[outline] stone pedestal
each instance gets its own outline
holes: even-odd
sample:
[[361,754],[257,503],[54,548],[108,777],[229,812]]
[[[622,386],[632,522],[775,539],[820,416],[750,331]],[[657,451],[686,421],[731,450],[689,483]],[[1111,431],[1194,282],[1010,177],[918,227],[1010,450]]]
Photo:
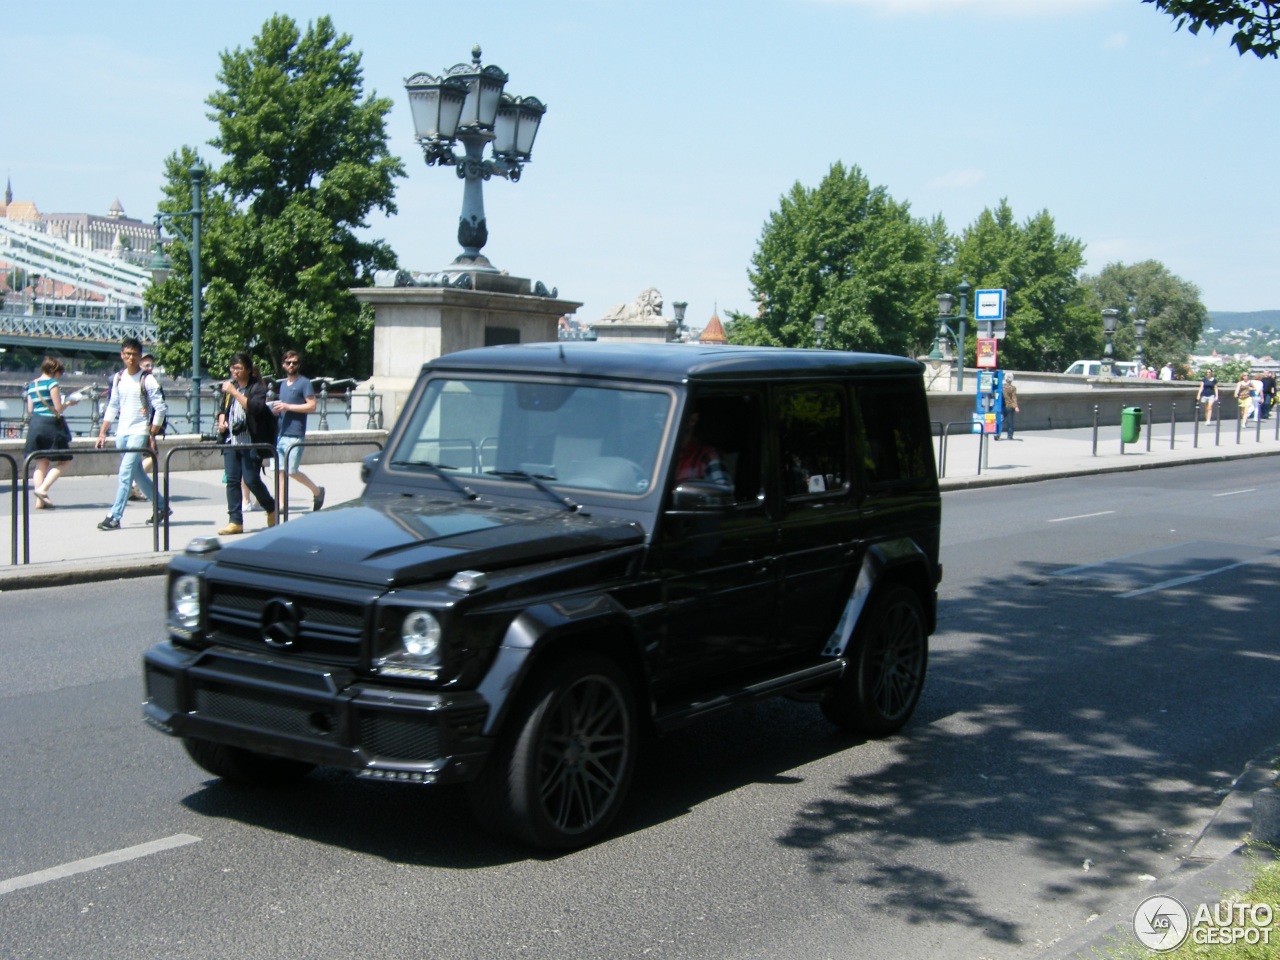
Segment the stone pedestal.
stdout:
[[658,316],[626,320],[603,320],[590,326],[599,342],[638,342],[653,343],[669,342],[675,340],[678,328],[677,321]]
[[916,358],[925,365],[924,378],[927,392],[950,392],[954,390],[954,368],[952,359],[932,360],[926,355]]
[[[471,290],[455,286],[383,286],[356,288],[352,292],[360,302],[374,305],[375,314],[372,385],[382,396],[386,428],[391,428],[424,363],[447,353],[489,345],[556,340],[560,317],[575,312],[582,303],[531,294],[530,280],[491,272],[469,271]],[[451,283],[462,274],[450,271]]]

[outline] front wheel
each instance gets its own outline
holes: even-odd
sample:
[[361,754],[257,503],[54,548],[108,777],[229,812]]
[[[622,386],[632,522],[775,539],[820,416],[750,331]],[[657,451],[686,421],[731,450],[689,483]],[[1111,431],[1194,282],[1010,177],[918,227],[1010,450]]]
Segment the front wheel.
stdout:
[[820,706],[826,718],[840,727],[872,737],[888,736],[904,726],[912,714],[923,690],[927,661],[927,636],[922,608],[916,593],[901,585],[893,585],[884,591],[868,612],[865,627],[855,639],[857,646],[844,674]]
[[260,786],[283,786],[303,778],[314,769],[314,765],[300,761],[269,756],[245,749],[195,738],[184,737],[182,742],[186,751],[194,762],[208,772],[229,781]]
[[627,678],[613,661],[598,655],[583,655],[558,663],[535,677],[528,693],[520,698],[480,778],[472,784],[472,797],[483,824],[493,831],[543,849],[570,849],[590,844],[603,834],[618,812],[625,798],[634,766],[638,735],[633,696]]

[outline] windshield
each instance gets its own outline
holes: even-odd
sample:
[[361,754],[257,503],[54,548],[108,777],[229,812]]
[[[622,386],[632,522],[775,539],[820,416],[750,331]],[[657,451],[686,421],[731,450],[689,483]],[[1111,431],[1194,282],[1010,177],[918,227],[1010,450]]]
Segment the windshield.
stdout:
[[648,493],[656,483],[656,471],[672,410],[672,396],[666,391],[533,381],[434,378],[428,383],[406,429],[389,458],[393,467],[409,470],[418,464],[433,471],[446,471],[454,477],[488,477],[530,483],[538,480],[560,486],[638,496]]

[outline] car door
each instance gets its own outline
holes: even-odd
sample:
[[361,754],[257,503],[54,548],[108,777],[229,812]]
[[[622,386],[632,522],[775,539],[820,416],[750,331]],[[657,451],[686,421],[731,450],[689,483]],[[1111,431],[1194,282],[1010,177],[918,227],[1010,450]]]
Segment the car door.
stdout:
[[781,622],[775,654],[785,657],[820,653],[835,625],[856,575],[858,510],[851,480],[848,392],[842,383],[832,382],[778,386],[769,400],[780,469],[779,563]]
[[659,691],[718,685],[748,671],[768,656],[778,617],[775,526],[765,494],[763,392],[757,388],[701,391],[688,398],[682,416],[682,426],[669,462],[666,505],[656,530],[649,559],[663,586],[657,664]]

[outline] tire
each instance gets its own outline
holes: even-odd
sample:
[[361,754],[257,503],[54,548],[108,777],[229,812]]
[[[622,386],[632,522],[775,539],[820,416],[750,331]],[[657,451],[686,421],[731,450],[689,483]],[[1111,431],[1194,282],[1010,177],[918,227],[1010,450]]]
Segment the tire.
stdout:
[[199,739],[186,737],[183,741],[184,748],[194,762],[209,773],[232,782],[262,786],[284,786],[300,780],[314,769],[314,765],[300,761],[269,756],[244,749]]
[[887,588],[874,603],[865,625],[855,639],[857,646],[842,677],[821,704],[822,711],[828,720],[844,729],[872,737],[883,737],[899,731],[911,717],[922,692],[926,673],[928,640],[922,608],[917,595],[905,586],[894,585]]
[[633,692],[622,670],[610,659],[596,655],[580,655],[551,666],[533,677],[529,691],[519,699],[481,776],[470,786],[474,806],[484,828],[534,847],[551,850],[565,850],[590,845],[608,829],[625,800],[635,763],[638,734]]

